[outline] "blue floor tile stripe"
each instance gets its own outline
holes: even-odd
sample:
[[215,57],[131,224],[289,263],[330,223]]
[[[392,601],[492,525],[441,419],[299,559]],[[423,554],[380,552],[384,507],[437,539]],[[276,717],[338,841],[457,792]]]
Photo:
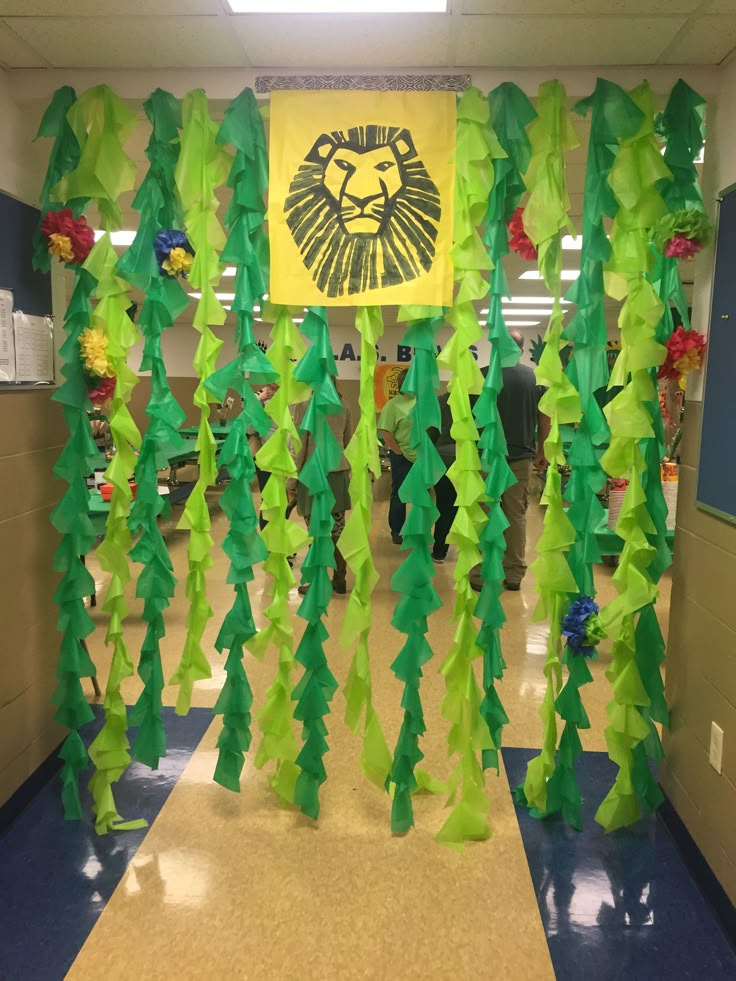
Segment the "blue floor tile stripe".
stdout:
[[[63,821],[59,778],[55,773],[0,836],[0,978],[4,981],[62,981],[147,833],[147,829],[98,836],[94,829],[90,796],[84,787],[83,800],[85,819],[81,822]],[[134,762],[115,786],[116,803],[123,819],[144,818],[152,825],[212,720],[210,709],[192,709],[187,717],[178,717],[170,707],[162,709],[169,753],[156,772]],[[102,727],[102,708],[94,705],[96,719],[81,731],[87,746]]]
[[[557,817],[542,821],[531,817],[524,808],[517,807],[518,821],[556,976],[567,981],[594,979],[598,981],[735,981],[736,957],[714,913],[691,876],[666,826],[657,815],[643,821],[634,829],[626,829],[607,835],[594,820],[595,811],[616,777],[616,767],[604,753],[585,753],[576,768],[583,799],[583,832],[576,832]],[[538,750],[503,749],[503,758],[511,789],[524,781],[527,763]]]

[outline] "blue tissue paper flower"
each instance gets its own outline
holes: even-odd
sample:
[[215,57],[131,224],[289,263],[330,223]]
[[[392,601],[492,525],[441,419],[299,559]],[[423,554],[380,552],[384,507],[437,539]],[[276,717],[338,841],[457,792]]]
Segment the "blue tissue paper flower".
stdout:
[[154,250],[157,262],[162,273],[166,271],[163,264],[169,257],[172,250],[179,247],[194,256],[194,251],[185,233],[177,230],[163,230],[159,232],[154,240]]
[[587,596],[580,596],[570,604],[567,615],[562,619],[562,635],[567,637],[567,645],[575,656],[590,657],[594,651],[594,646],[591,646],[588,631],[589,622],[591,617],[596,617],[600,609],[593,599]]

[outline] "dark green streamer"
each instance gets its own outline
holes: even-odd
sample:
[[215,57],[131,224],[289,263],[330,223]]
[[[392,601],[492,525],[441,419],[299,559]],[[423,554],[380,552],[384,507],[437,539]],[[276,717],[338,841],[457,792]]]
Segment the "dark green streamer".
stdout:
[[268,290],[260,260],[268,258],[264,227],[268,171],[266,144],[262,121],[253,92],[247,88],[228,106],[216,142],[234,146],[235,154],[228,182],[234,193],[224,221],[230,235],[220,258],[236,265],[235,296],[232,307],[237,316],[236,357],[207,380],[204,385],[221,403],[231,388],[241,397],[243,406],[221,450],[220,463],[226,466],[231,479],[220,501],[231,525],[222,547],[231,561],[228,581],[234,587],[234,601],[223,622],[215,643],[218,652],[228,651],[225,664],[226,680],[214,708],[214,715],[223,715],[223,727],[217,742],[219,752],[213,780],[232,791],[239,792],[244,755],[250,747],[253,697],[243,662],[244,648],[256,632],[247,584],[254,579],[254,566],[266,558],[267,552],[258,530],[259,523],[251,489],[256,470],[248,442],[249,427],[264,435],[271,424],[252,386],[277,377],[253,333],[254,307]]

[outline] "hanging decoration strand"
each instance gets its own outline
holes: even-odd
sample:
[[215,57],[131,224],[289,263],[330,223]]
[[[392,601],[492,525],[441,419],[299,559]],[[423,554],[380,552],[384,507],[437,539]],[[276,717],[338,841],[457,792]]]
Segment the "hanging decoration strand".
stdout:
[[190,605],[187,621],[187,632],[180,661],[170,683],[180,685],[175,712],[185,716],[190,708],[193,686],[196,681],[211,677],[211,669],[201,645],[205,627],[212,614],[206,591],[206,574],[213,564],[210,514],[206,499],[207,488],[215,482],[217,474],[215,441],[209,423],[210,405],[217,400],[204,386],[214,369],[222,343],[210,327],[224,325],[227,313],[214,292],[223,270],[217,254],[225,245],[225,235],[216,215],[218,204],[216,189],[226,180],[231,160],[230,154],[215,142],[217,126],[210,117],[205,92],[196,89],[185,96],[182,109],[183,123],[180,155],[174,175],[184,210],[185,229],[195,254],[189,275],[190,285],[200,293],[192,325],[201,334],[194,358],[194,366],[199,382],[194,394],[194,403],[200,413],[199,432],[196,445],[199,457],[199,477],[186,504],[178,529],[189,529],[187,593]]
[[310,307],[302,325],[302,333],[310,343],[294,371],[296,379],[310,387],[312,394],[300,427],[302,439],[309,438],[313,447],[299,475],[299,481],[306,488],[310,500],[309,531],[312,541],[302,568],[303,580],[309,587],[297,614],[307,622],[294,656],[305,670],[293,692],[294,718],[302,723],[302,747],[295,761],[299,770],[292,802],[315,821],[320,811],[319,788],[327,777],[323,758],[328,750],[325,716],[330,712],[329,704],[337,688],[337,683],[329,668],[324,651],[324,642],[329,635],[324,620],[333,592],[328,570],[335,567],[333,537],[335,496],[329,482],[329,475],[337,470],[342,451],[329,425],[328,415],[343,413],[342,402],[333,382],[337,372],[324,308]]
[[489,104],[477,89],[471,88],[461,96],[457,108],[457,123],[453,261],[455,268],[456,294],[448,319],[454,330],[436,363],[451,373],[448,390],[456,457],[447,474],[455,488],[457,512],[448,539],[457,549],[453,642],[441,669],[447,690],[440,711],[449,724],[448,753],[458,757],[449,781],[451,811],[437,837],[439,841],[461,849],[465,840],[483,840],[491,835],[487,820],[489,808],[481,759],[476,754],[493,749],[493,739],[481,711],[482,693],[475,676],[473,661],[483,656],[476,642],[477,629],[473,616],[477,598],[470,581],[470,571],[481,564],[478,534],[486,520],[481,504],[485,494],[477,446],[478,434],[472,412],[471,397],[479,394],[484,380],[471,349],[483,335],[474,304],[488,294],[488,283],[483,275],[492,265],[477,229],[483,221],[494,180],[494,159],[504,155],[489,126]]
[[291,695],[293,687],[292,676],[297,665],[294,655],[294,626],[289,604],[290,592],[297,583],[288,560],[305,546],[310,537],[299,524],[287,518],[287,481],[296,477],[296,466],[288,445],[299,448],[301,439],[292,419],[292,406],[309,398],[309,388],[294,378],[293,364],[303,356],[306,348],[294,322],[295,313],[286,307],[264,304],[263,319],[274,322],[267,357],[279,379],[279,388],[266,405],[266,411],[272,422],[272,433],[257,453],[256,464],[262,471],[270,474],[262,492],[261,513],[264,526],[262,535],[268,554],[263,568],[270,581],[270,601],[264,612],[269,624],[251,639],[248,647],[261,660],[271,643],[277,648],[277,672],[266,693],[266,700],[257,717],[262,736],[255,757],[255,767],[262,768],[272,760],[276,763],[275,771],[268,778],[280,801],[292,803],[299,770],[295,763],[298,749],[293,729]]
[[163,230],[181,228],[182,217],[173,179],[179,151],[178,137],[181,126],[181,107],[172,94],[157,88],[143,106],[153,129],[146,152],[150,165],[132,204],[142,217],[134,241],[118,262],[118,272],[146,295],[137,321],[145,339],[140,371],[151,371],[150,395],[146,411],[149,423],[145,431],[135,471],[137,490],[131,509],[129,527],[136,540],[129,557],[142,565],[136,588],[136,596],[144,601],[142,617],[147,624],[137,671],[144,687],[130,715],[130,723],[138,728],[133,744],[133,758],[156,770],[166,751],[166,737],[162,717],[163,670],[160,643],[165,634],[164,614],[175,592],[177,578],[158,522],[170,514],[168,498],[158,493],[158,473],[168,467],[170,454],[182,451],[184,442],[178,431],[186,416],[171,392],[162,353],[162,334],[188,306],[188,299],[180,283],[160,270],[154,251],[156,236]]
[[[579,146],[579,140],[567,108],[567,97],[563,85],[557,81],[541,84],[536,107],[540,116],[530,128],[532,156],[526,178],[530,194],[524,214],[525,228],[538,253],[539,270],[554,303],[536,373],[538,383],[547,389],[540,402],[540,410],[550,417],[550,430],[544,446],[548,466],[542,503],[545,507],[544,528],[537,546],[538,556],[532,566],[540,597],[534,617],[550,621],[545,668],[546,690],[539,712],[543,722],[542,752],[528,763],[525,781],[515,792],[516,801],[529,807],[535,817],[561,812],[577,828],[580,824],[580,797],[574,774],[574,763],[581,750],[577,728],[586,722],[582,702],[573,712],[564,708],[580,672],[568,675],[566,687],[573,685],[564,696],[562,685],[562,648],[561,625],[570,597],[578,591],[566,558],[575,538],[575,531],[566,514],[563,503],[560,467],[565,464],[561,426],[576,424],[581,416],[579,395],[565,374],[561,356],[563,320],[562,296],[562,235],[575,230],[569,218],[570,203],[565,184],[565,154]],[[565,722],[557,764],[555,758],[557,735],[556,708]]]
[[349,494],[353,506],[337,545],[356,579],[349,598],[340,637],[341,646],[347,650],[358,640],[344,692],[346,703],[345,722],[354,734],[362,727],[361,769],[366,777],[379,788],[383,788],[391,768],[390,752],[372,701],[372,687],[369,648],[369,639],[373,616],[371,597],[379,578],[373,559],[369,537],[372,526],[373,481],[381,477],[376,420],[374,377],[377,360],[377,344],[383,334],[383,322],[380,307],[359,307],[356,313],[356,326],[361,338],[359,409],[359,422],[345,454],[351,468]]
[[405,686],[402,700],[403,718],[386,787],[392,797],[391,830],[395,833],[406,833],[414,824],[412,794],[418,787],[417,763],[424,757],[418,742],[426,728],[420,694],[422,668],[433,655],[427,639],[428,617],[442,605],[432,582],[435,572],[430,553],[433,527],[439,514],[432,497],[432,490],[446,469],[432,442],[429,429],[440,429],[441,421],[437,393],[440,387],[436,356],[436,336],[443,323],[442,311],[424,307],[404,307],[399,310],[399,321],[410,321],[401,343],[413,349],[410,369],[402,390],[415,398],[415,407],[410,411],[411,429],[410,443],[417,455],[400,489],[400,499],[410,506],[402,532],[403,542],[402,549],[409,554],[391,579],[392,589],[399,594],[391,625],[406,635],[406,641],[390,669]]
[[243,662],[244,648],[256,633],[248,587],[254,576],[254,566],[268,555],[258,531],[258,520],[251,489],[255,468],[248,441],[249,429],[265,435],[271,424],[252,387],[278,378],[255,338],[253,330],[254,308],[267,291],[268,244],[264,227],[268,169],[265,133],[253,91],[246,88],[228,107],[216,141],[233,145],[236,152],[228,182],[234,195],[224,221],[230,234],[220,259],[236,265],[235,296],[232,306],[237,315],[236,356],[205,383],[208,390],[222,403],[231,388],[242,399],[242,408],[222,448],[220,463],[227,467],[230,480],[220,502],[231,524],[222,547],[230,559],[228,582],[234,586],[234,601],[223,622],[214,646],[220,652],[228,650],[225,666],[226,680],[215,705],[214,714],[223,716],[223,727],[217,742],[219,752],[213,780],[232,791],[239,792],[244,756],[251,744],[251,713],[253,697]]
[[[91,312],[90,298],[95,284],[94,278],[83,268],[76,266],[74,284],[65,317],[65,339],[60,348],[64,380],[51,399],[61,404],[69,435],[62,452],[54,467],[54,475],[68,484],[51,515],[51,522],[61,537],[54,556],[54,570],[62,575],[53,597],[60,610],[56,628],[62,635],[56,674],[58,683],[50,701],[56,706],[55,721],[70,730],[60,750],[62,794],[65,820],[79,820],[82,816],[78,776],[89,764],[88,752],[77,730],[94,717],[82,691],[81,678],[95,676],[96,670],[87,652],[85,638],[93,632],[94,626],[85,606],[85,600],[95,589],[94,580],[82,560],[94,544],[96,536],[89,517],[89,493],[85,479],[100,459],[90,428],[88,389],[83,371],[79,336],[89,327]],[[67,113],[76,100],[74,89],[64,87],[56,91],[39,127],[38,135],[53,139],[49,165],[41,195],[42,217],[50,206],[52,189],[78,164],[81,154],[80,144],[67,119]],[[45,272],[50,266],[48,243],[39,223],[34,238],[33,267]],[[81,199],[74,215],[78,215],[86,208],[87,200]],[[72,204],[55,195],[62,204]]]

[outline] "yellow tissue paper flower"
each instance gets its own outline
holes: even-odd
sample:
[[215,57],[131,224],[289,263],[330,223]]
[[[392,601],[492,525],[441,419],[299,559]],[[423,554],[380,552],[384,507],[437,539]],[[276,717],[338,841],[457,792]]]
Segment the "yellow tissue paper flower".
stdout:
[[52,233],[49,237],[49,245],[48,250],[51,255],[58,256],[63,262],[71,262],[74,258],[71,240],[68,236],[56,233]]
[[190,270],[192,265],[193,257],[188,251],[181,247],[175,247],[169,252],[169,256],[162,264],[165,271],[172,275],[187,274]]
[[87,328],[80,335],[79,340],[84,366],[88,372],[100,377],[113,377],[114,372],[106,354],[107,344],[107,338],[100,328]]

